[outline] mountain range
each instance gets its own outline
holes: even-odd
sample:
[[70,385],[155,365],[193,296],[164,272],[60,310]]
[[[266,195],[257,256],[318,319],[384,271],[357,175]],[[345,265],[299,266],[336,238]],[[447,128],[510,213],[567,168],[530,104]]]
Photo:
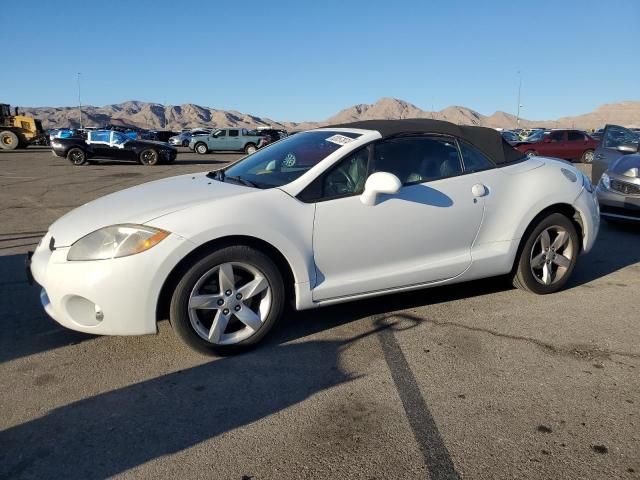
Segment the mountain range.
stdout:
[[[439,111],[426,111],[406,101],[393,98],[382,98],[373,104],[356,104],[323,121],[296,122],[276,121],[272,119],[234,111],[229,111],[189,104],[172,106],[139,101],[132,101],[100,107],[82,106],[83,126],[102,126],[108,124],[135,126],[143,128],[177,130],[196,127],[242,127],[249,128],[264,127],[283,128],[290,131],[314,128],[325,125],[372,119],[432,118],[460,124],[505,128],[516,128],[517,120],[514,115],[500,111],[487,116],[463,106],[451,106]],[[602,105],[592,112],[572,117],[563,117],[556,120],[534,121],[520,118],[520,127],[580,128],[584,129],[599,128],[608,122],[633,127],[640,127],[640,100]],[[20,110],[41,120],[44,128],[79,126],[79,107],[27,107]]]

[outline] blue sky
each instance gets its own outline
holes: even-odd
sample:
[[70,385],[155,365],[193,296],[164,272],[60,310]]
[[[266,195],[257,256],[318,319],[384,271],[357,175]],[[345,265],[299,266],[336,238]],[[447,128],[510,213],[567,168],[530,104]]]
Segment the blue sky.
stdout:
[[76,72],[81,72],[83,104],[101,105],[134,99],[169,104],[191,103],[271,117],[276,120],[321,120],[355,103],[372,103],[381,97],[399,97],[427,110],[462,104],[487,115],[499,110],[515,113],[517,103],[518,71],[522,71],[522,116],[531,119],[548,119],[588,112],[602,103],[640,99],[640,0],[510,1],[449,0],[445,1],[304,1],[250,0],[217,2],[123,1],[94,2],[69,0],[62,2],[32,0],[28,2],[9,2],[0,13],[0,44],[5,45],[0,80],[1,101],[22,106],[67,106],[77,104]]

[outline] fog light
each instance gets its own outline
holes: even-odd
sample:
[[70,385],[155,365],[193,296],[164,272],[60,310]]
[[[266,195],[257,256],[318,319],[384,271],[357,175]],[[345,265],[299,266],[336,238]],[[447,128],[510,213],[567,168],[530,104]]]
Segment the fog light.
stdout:
[[104,314],[100,307],[97,305],[95,305],[95,317],[98,322],[101,322],[104,318]]

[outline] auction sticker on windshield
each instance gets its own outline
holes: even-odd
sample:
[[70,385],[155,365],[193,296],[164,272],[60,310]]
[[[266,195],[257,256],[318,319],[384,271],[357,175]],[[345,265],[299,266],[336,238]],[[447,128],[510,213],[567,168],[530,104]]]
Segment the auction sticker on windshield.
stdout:
[[326,139],[326,141],[334,143],[340,145],[345,145],[352,141],[353,141],[353,139],[342,135],[336,134]]

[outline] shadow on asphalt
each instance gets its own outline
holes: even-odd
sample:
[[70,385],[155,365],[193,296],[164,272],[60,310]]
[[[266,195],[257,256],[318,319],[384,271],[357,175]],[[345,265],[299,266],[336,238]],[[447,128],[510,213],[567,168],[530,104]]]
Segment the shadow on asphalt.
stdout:
[[[39,418],[0,432],[0,478],[106,478],[128,470],[156,458],[178,452],[225,433],[260,420],[301,402],[317,393],[358,378],[343,371],[340,365],[340,352],[354,342],[382,331],[393,329],[395,324],[381,317],[368,332],[342,341],[315,340],[301,343],[267,345],[259,349],[240,356],[217,359],[203,365],[176,372],[69,404],[51,411]],[[433,420],[423,425],[417,423],[414,431],[440,443],[428,447],[438,454],[437,472],[446,473],[432,478],[457,478],[450,458]],[[415,394],[410,391],[406,394],[415,402]],[[215,474],[215,457],[212,471],[207,473]],[[394,349],[392,337],[390,349]]]
[[640,223],[613,223],[602,221],[598,237],[592,251],[579,257],[576,267],[568,283],[567,288],[579,286],[606,276],[628,266],[640,263]]

